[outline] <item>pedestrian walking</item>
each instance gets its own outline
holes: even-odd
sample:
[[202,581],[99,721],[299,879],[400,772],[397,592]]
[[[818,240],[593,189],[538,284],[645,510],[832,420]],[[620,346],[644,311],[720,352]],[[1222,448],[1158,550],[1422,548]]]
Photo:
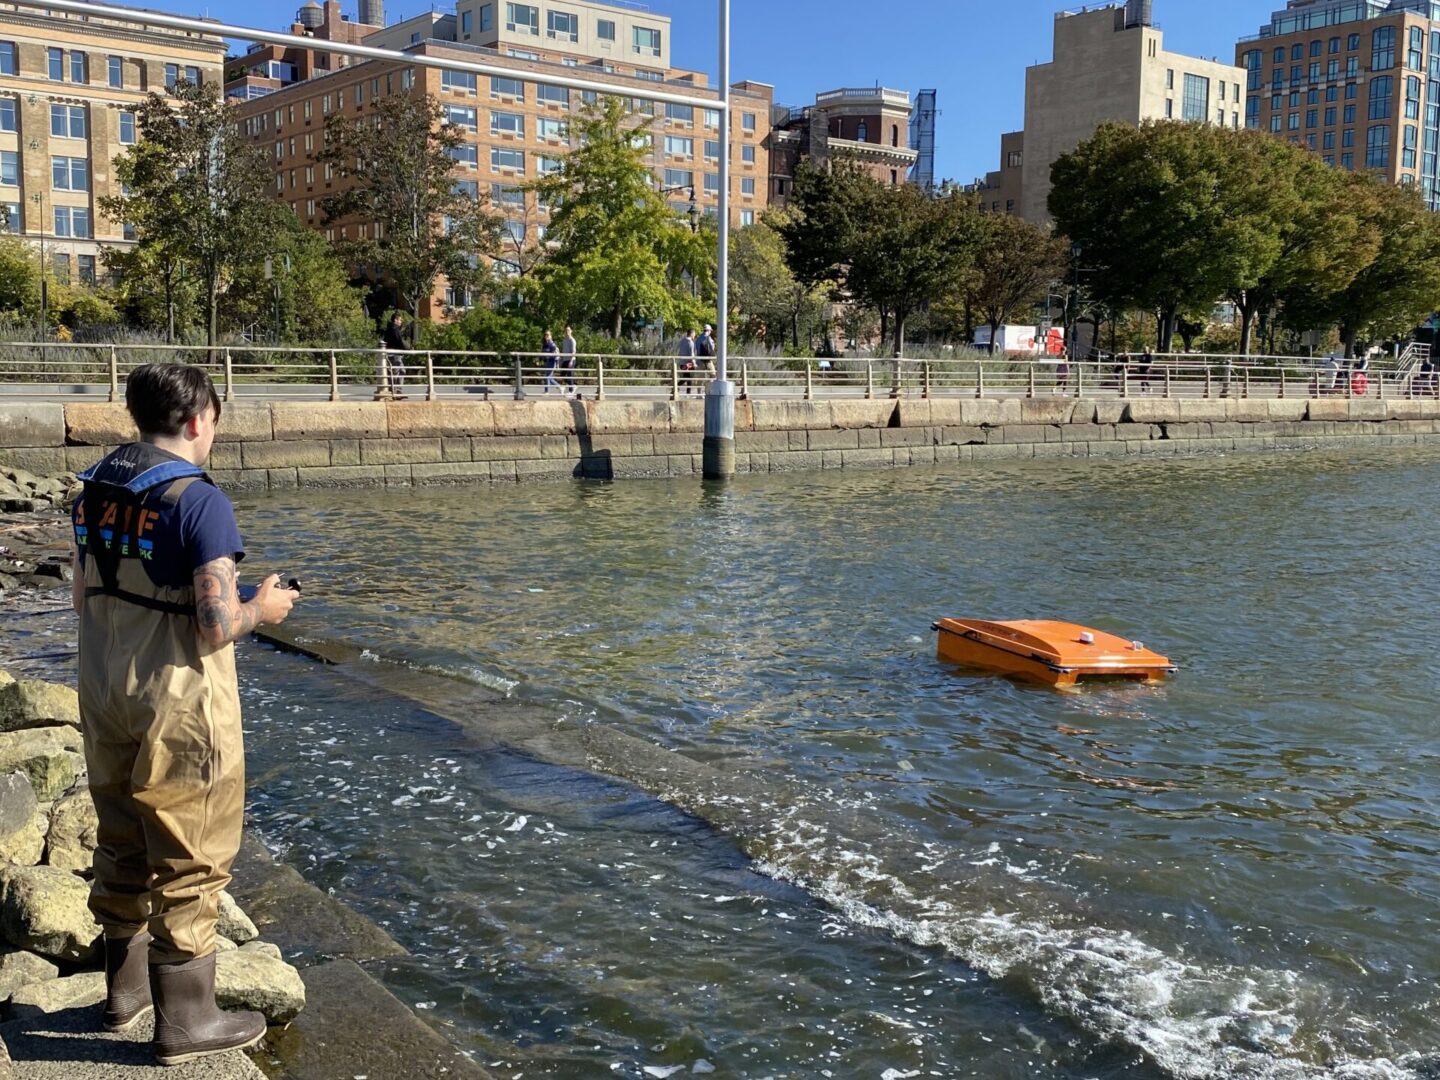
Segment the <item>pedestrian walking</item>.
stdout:
[[566,326],[561,346],[561,365],[565,373],[567,392],[578,395],[576,379],[577,359],[577,343],[570,326]]
[[105,1031],[126,1032],[154,1008],[153,1047],[162,1066],[254,1045],[265,1035],[266,1020],[259,1012],[220,1010],[214,996],[218,907],[241,841],[244,805],[244,751],[233,642],[260,625],[284,621],[298,595],[269,575],[243,603],[237,587],[237,567],[245,551],[231,503],[200,468],[210,452],[222,406],[209,376],[197,366],[147,364],[129,373],[125,403],[141,439],[119,447],[80,475],[84,487],[72,510],[75,551],[72,602],[78,618],[79,710],[90,794],[98,819],[89,908],[103,930],[106,994],[102,1023]]
[[680,339],[678,347],[679,368],[682,373],[683,392],[688,395],[692,392],[697,353],[695,335],[693,329],[687,329]]
[[407,373],[402,354],[411,347],[406,340],[404,324],[401,314],[397,312],[392,315],[385,329],[382,337],[384,372],[384,385],[394,399],[401,400],[405,398],[403,391],[405,377]]
[[559,390],[560,386],[556,373],[560,357],[559,349],[553,338],[551,331],[547,329],[544,332],[541,352],[544,354],[546,375],[544,383],[544,393],[548,395],[552,386]]

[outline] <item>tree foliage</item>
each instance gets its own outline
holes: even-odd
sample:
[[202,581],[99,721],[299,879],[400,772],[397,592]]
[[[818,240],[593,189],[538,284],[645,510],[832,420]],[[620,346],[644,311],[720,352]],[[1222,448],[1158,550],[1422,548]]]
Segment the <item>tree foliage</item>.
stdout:
[[485,273],[483,258],[499,251],[500,219],[489,212],[483,191],[478,197],[454,183],[454,151],[465,143],[459,128],[441,122],[440,106],[432,97],[401,94],[378,98],[370,112],[353,118],[334,112],[326,119],[324,148],[319,158],[351,186],[321,201],[327,223],[367,223],[372,234],[363,239],[356,237],[340,245],[344,259],[378,285],[393,285],[407,311],[417,313],[422,302],[433,294],[442,275],[456,289],[476,288]]
[[878,309],[893,320],[895,356],[902,354],[907,317],[943,294],[970,266],[980,231],[979,211],[967,196],[952,190],[930,197],[914,185],[886,186],[842,160],[826,168],[801,167],[793,187],[793,217],[778,228],[786,243],[789,266],[800,281],[812,287],[831,280],[844,297]]
[[783,346],[788,338],[793,349],[800,349],[800,324],[812,325],[824,319],[828,305],[825,286],[803,284],[787,265],[785,243],[777,227],[788,220],[787,212],[775,209],[753,224],[732,234],[730,249],[730,325],[737,340],[761,343],[771,348]]
[[972,306],[991,327],[990,352],[994,353],[1000,327],[1022,313],[1028,314],[1046,295],[1051,283],[1064,274],[1067,244],[1048,229],[1031,224],[1009,214],[985,214],[977,247],[969,292]]
[[122,194],[101,198],[100,207],[109,218],[134,225],[139,247],[152,265],[164,267],[162,277],[176,279],[184,266],[197,282],[205,302],[207,342],[212,345],[217,341],[219,295],[240,268],[264,259],[281,216],[289,211],[273,200],[269,178],[273,173],[262,154],[243,139],[216,85],[195,86],[182,81],[168,97],[152,92],[137,112],[141,139],[114,161]]
[[626,321],[639,318],[693,326],[709,318],[714,309],[715,232],[707,226],[695,233],[672,211],[655,185],[649,158],[650,120],[635,117],[620,98],[606,97],[586,105],[570,125],[579,142],[557,170],[527,185],[552,212],[546,239],[550,254],[535,271],[540,284],[540,310],[554,322],[604,326],[619,339]]

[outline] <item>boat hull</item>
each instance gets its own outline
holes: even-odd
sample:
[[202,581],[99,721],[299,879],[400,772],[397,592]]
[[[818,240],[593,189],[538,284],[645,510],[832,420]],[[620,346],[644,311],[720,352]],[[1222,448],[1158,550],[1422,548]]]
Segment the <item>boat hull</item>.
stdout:
[[[1023,621],[1009,623],[946,619],[936,623],[938,660],[959,666],[1001,674],[1015,679],[1058,688],[1073,688],[1079,681],[1100,678],[1159,683],[1175,670],[1168,659],[1120,638],[1073,624]],[[1094,641],[1082,642],[1081,634],[1089,635]]]

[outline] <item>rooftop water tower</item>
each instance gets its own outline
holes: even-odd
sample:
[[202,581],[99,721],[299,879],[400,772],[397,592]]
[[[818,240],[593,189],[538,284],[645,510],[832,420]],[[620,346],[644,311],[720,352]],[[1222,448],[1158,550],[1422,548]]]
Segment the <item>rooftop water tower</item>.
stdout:
[[1125,9],[1125,29],[1153,26],[1153,0],[1126,0]]
[[379,26],[385,26],[383,0],[359,0],[358,7],[358,20],[361,24]]
[[324,15],[322,6],[314,0],[310,0],[301,7],[297,13],[295,21],[308,30],[315,30],[323,25]]

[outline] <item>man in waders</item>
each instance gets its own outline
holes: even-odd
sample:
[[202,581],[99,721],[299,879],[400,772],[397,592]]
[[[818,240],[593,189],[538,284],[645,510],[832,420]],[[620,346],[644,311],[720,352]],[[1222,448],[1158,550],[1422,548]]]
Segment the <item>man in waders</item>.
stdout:
[[220,1011],[214,1000],[217,905],[241,840],[244,776],[241,722],[232,643],[262,623],[278,623],[287,616],[297,594],[266,578],[251,601],[240,602],[235,568],[244,553],[232,506],[199,467],[208,457],[222,406],[204,370],[180,365],[144,365],[128,377],[125,401],[142,439],[120,447],[81,475],[85,488],[73,511],[76,553],[73,601],[79,619],[79,699],[89,784],[99,821],[89,908],[103,929],[107,993],[103,1022],[106,1031],[127,1031],[154,1005],[156,1055],[165,1066],[258,1043],[267,1026],[261,1013]]

